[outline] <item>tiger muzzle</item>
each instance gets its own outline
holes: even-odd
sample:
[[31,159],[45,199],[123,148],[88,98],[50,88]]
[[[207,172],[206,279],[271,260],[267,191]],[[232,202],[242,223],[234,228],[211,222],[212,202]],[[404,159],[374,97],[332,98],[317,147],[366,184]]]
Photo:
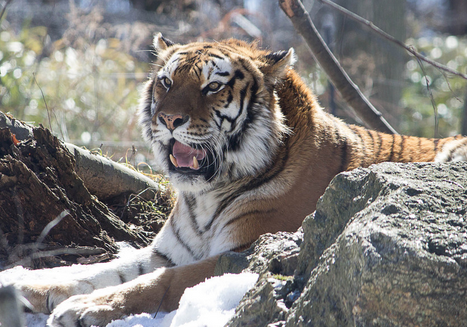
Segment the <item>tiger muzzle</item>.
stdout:
[[158,118],[161,123],[168,128],[171,132],[177,128],[178,127],[186,123],[189,119],[189,115],[173,114],[166,114],[162,112],[158,114]]

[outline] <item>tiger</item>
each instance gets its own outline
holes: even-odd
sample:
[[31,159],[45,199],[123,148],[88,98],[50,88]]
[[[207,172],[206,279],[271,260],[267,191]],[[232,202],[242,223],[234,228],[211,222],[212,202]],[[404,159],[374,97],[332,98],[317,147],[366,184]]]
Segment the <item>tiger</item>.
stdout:
[[91,265],[83,272],[71,274],[66,281],[28,280],[14,283],[38,312],[49,313],[48,325],[53,327],[104,326],[110,321],[141,312],[171,311],[177,308],[184,290],[212,277],[220,255],[228,251],[244,251],[262,234],[283,231],[294,232],[300,227],[303,219],[314,211],[318,200],[333,177],[342,172],[383,162],[438,162],[467,160],[467,137],[458,136],[436,139],[382,133],[359,126],[348,124],[326,112],[319,104],[317,98],[293,68],[296,58],[293,48],[286,51],[263,50],[256,44],[233,39],[215,42],[174,43],[158,33],[154,39],[156,58],[152,75],[144,85],[139,106],[139,121],[145,140],[151,144],[157,167],[167,175],[179,195],[167,222],[148,247],[137,250],[134,255]]

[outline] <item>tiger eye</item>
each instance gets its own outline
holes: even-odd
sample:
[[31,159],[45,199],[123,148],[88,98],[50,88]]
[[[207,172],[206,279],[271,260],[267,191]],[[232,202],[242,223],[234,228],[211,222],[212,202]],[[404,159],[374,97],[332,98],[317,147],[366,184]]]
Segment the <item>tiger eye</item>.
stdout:
[[218,90],[219,90],[222,85],[221,83],[217,82],[213,82],[208,85],[208,87],[209,91],[214,92]]
[[168,77],[164,77],[163,80],[163,85],[167,88],[169,88],[171,86],[172,82]]

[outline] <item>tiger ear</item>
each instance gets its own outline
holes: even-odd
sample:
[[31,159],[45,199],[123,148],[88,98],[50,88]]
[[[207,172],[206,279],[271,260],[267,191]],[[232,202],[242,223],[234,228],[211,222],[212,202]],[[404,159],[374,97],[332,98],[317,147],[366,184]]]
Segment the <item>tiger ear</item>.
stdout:
[[287,51],[283,51],[273,52],[263,57],[264,66],[260,68],[263,73],[273,78],[280,78],[285,76],[288,67],[292,66],[296,61],[295,49],[291,48]]
[[161,33],[158,33],[154,36],[153,45],[156,51],[160,51],[165,50],[170,47],[174,45],[175,43],[164,37],[163,37]]

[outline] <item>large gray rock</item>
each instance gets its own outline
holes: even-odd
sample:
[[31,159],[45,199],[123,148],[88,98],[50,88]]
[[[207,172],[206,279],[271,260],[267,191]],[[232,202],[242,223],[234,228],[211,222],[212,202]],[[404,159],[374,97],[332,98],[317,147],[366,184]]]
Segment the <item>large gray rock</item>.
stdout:
[[273,321],[279,321],[285,319],[288,310],[283,299],[292,294],[300,294],[293,282],[293,273],[297,266],[300,247],[303,237],[301,229],[294,233],[288,233],[284,232],[262,235],[248,250],[241,253],[229,252],[221,256],[216,267],[215,273],[219,275],[229,272],[236,273],[247,271],[258,273],[260,277],[255,287],[250,291],[237,308],[235,316],[228,325],[232,327],[237,326],[264,326]]
[[[303,226],[303,239],[294,277],[281,276],[280,271],[272,273],[270,267],[264,270],[257,284],[242,301],[230,326],[353,326],[467,326],[467,163],[435,164],[403,164],[385,163],[365,169],[359,169],[338,175],[331,183],[317,206],[317,211],[305,219]],[[276,304],[261,319],[259,325],[251,319],[253,311],[258,313],[258,303]],[[278,307],[282,309],[280,313],[271,314]]]

